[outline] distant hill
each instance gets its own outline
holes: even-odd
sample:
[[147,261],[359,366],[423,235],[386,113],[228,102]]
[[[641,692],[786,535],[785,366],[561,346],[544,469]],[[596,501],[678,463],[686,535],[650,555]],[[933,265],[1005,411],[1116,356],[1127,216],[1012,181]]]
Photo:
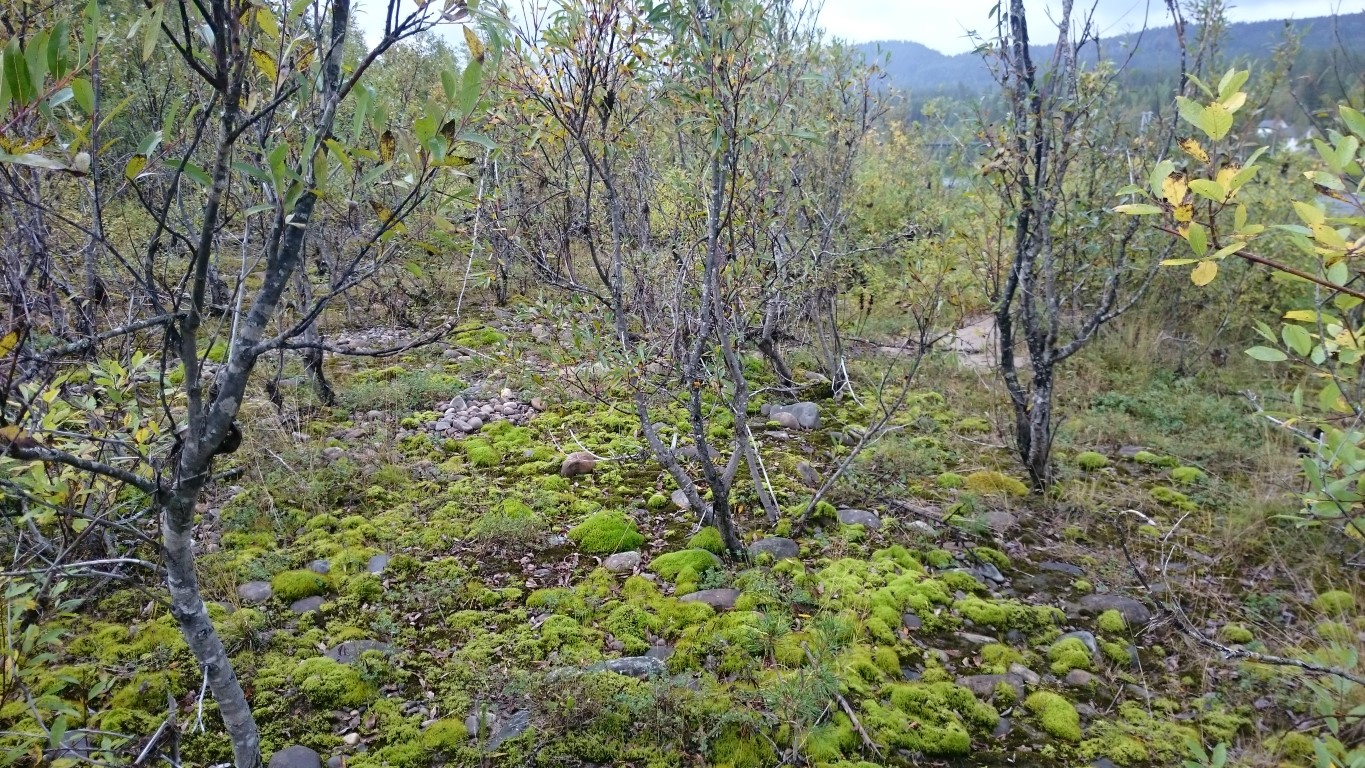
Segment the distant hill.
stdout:
[[[1365,11],[1337,17],[1322,17],[1288,21],[1244,22],[1229,24],[1220,51],[1224,61],[1233,64],[1266,61],[1289,27],[1302,36],[1302,50],[1295,66],[1295,74],[1305,74],[1303,67],[1320,66],[1343,40],[1350,51],[1365,60],[1358,45],[1365,37]],[[871,59],[879,61],[883,55],[890,54],[885,68],[891,86],[920,98],[936,95],[963,95],[988,88],[994,83],[985,63],[979,55],[970,53],[948,56],[918,43],[888,40],[871,42],[859,46]],[[1098,51],[1108,60],[1122,62],[1132,55],[1127,71],[1129,77],[1148,82],[1174,72],[1179,51],[1175,37],[1169,26],[1102,39]],[[1051,54],[1052,46],[1033,46],[1035,61],[1044,62]],[[1091,45],[1086,49],[1092,63],[1097,49]],[[1186,35],[1194,40],[1198,29],[1191,28]]]

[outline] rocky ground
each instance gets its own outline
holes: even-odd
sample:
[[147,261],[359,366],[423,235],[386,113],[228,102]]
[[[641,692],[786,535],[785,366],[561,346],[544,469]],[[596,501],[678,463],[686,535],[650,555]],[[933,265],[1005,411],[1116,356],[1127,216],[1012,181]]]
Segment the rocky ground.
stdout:
[[[566,346],[544,323],[519,342],[507,317],[463,331],[447,349],[421,351],[397,365],[337,368],[339,392],[417,393],[418,405],[360,398],[290,421],[259,405],[236,485],[221,487],[202,509],[203,586],[251,698],[272,768],[474,765],[815,766],[931,765],[1020,766],[1178,765],[1189,755],[1187,744],[1255,742],[1265,763],[1307,764],[1306,743],[1294,734],[1298,701],[1277,670],[1212,660],[1165,618],[1163,606],[1187,600],[1199,628],[1228,646],[1266,647],[1289,627],[1332,621],[1348,639],[1363,628],[1351,592],[1283,584],[1257,615],[1280,634],[1253,633],[1214,599],[1240,576],[1218,561],[1211,538],[1176,531],[1229,497],[1220,473],[1134,444],[1059,448],[1064,493],[1029,497],[990,423],[934,391],[913,396],[887,442],[870,451],[800,531],[792,523],[872,413],[858,403],[761,394],[748,420],[784,516],[771,527],[755,503],[737,513],[750,555],[746,561],[723,561],[720,541],[650,458],[620,391],[583,385],[605,371],[599,363],[554,358]],[[74,619],[53,676],[85,681],[113,669],[120,677],[99,700],[91,727],[146,738],[165,718],[168,693],[184,712],[195,712],[201,679],[151,583],[107,593],[95,608]],[[225,740],[212,728],[181,737],[185,766],[228,760]],[[682,409],[667,406],[657,416],[666,438],[689,445]],[[723,445],[736,426],[720,420],[711,435]]]

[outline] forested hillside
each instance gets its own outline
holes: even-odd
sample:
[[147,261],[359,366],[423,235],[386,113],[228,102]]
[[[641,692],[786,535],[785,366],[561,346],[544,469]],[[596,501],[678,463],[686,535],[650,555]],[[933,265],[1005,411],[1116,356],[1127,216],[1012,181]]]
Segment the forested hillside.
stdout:
[[[1344,18],[1338,46],[1314,19],[1298,60],[1265,58],[1275,27],[1226,25],[1220,2],[1197,3],[1183,19],[1184,55],[1158,30],[1128,73],[1095,66],[1091,44],[1041,48],[1056,32],[1008,24],[962,64],[977,91],[929,106],[890,87],[862,50],[823,37],[814,4],[789,0],[388,1],[360,12],[351,0],[0,1],[0,738],[0,766],[246,768],[602,767],[1360,768],[1365,765],[1365,207],[1365,68],[1354,65],[1361,15]],[[1017,21],[1033,0],[1006,0],[1000,11]]]
[[[1275,52],[1293,41],[1291,68],[1298,98],[1313,109],[1330,107],[1343,97],[1342,84],[1335,76],[1337,69],[1358,70],[1362,64],[1360,47],[1353,42],[1365,39],[1365,11],[1336,16],[1274,21],[1228,23],[1219,33],[1218,46],[1211,51],[1220,66],[1244,66],[1259,70],[1273,67]],[[910,41],[886,40],[859,45],[870,61],[882,64],[890,87],[912,94],[919,102],[939,96],[977,99],[995,87],[989,63],[978,53],[946,55],[924,45]],[[1084,52],[1083,61],[1090,66],[1103,59],[1122,69],[1121,79],[1130,93],[1131,105],[1141,110],[1157,110],[1177,85],[1171,63],[1179,59],[1180,43],[1169,25],[1102,39]],[[1274,104],[1273,112],[1282,119],[1297,121],[1298,109],[1287,97]],[[1054,45],[1033,45],[1032,56],[1039,62],[1050,59]],[[1192,25],[1184,33],[1195,38],[1202,34],[1198,25]]]

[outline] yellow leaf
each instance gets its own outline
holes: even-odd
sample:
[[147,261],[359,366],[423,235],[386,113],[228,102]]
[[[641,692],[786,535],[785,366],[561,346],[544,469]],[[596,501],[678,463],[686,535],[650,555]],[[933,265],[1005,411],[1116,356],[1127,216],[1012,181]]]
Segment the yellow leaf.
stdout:
[[1310,310],[1294,310],[1285,313],[1284,319],[1294,321],[1316,323],[1318,319],[1318,312]]
[[257,48],[252,50],[251,55],[252,61],[263,74],[273,83],[277,80],[278,72],[276,64],[272,56],[267,52],[261,49]]
[[1210,283],[1216,276],[1219,268],[1215,262],[1206,260],[1201,262],[1191,273],[1191,279],[1194,284],[1201,287]]
[[1232,189],[1232,179],[1241,171],[1241,165],[1232,161],[1219,170],[1216,176],[1216,181],[1226,189]]
[[394,158],[396,150],[396,140],[394,135],[391,130],[385,130],[380,137],[379,149],[381,159],[385,162],[391,162]]
[[471,59],[480,63],[484,62],[484,48],[482,43],[472,29],[470,25],[464,25],[463,31],[466,42],[470,52]]
[[306,71],[310,68],[316,52],[316,46],[310,41],[302,41],[299,46],[296,55],[296,71]]
[[18,329],[14,329],[0,338],[0,360],[5,357],[18,345],[20,333]]
[[35,448],[37,444],[32,435],[19,426],[15,425],[0,426],[0,455],[7,453],[11,447],[26,448]]
[[1239,108],[1245,104],[1248,95],[1244,92],[1237,92],[1220,103],[1230,114],[1236,112]]
[[1209,156],[1196,139],[1192,138],[1186,138],[1179,141],[1179,145],[1184,152],[1200,162],[1205,163],[1209,162]]
[[1184,173],[1172,173],[1162,181],[1162,196],[1171,206],[1180,206],[1184,201],[1188,192],[1188,185]]
[[139,154],[130,157],[125,166],[124,174],[126,179],[133,181],[147,164],[147,156]]
[[1178,222],[1191,222],[1193,219],[1193,204],[1176,205],[1173,211],[1173,218]]

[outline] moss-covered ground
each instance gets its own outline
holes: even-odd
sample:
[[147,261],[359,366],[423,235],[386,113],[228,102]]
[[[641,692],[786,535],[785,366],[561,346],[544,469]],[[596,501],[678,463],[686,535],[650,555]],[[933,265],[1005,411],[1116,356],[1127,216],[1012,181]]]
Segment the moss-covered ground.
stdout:
[[[1163,619],[1163,605],[1176,600],[1214,640],[1284,653],[1321,654],[1359,641],[1361,591],[1330,567],[1289,562],[1322,542],[1275,522],[1284,502],[1257,477],[1285,471],[1284,452],[1230,403],[1196,390],[1185,407],[1158,392],[1184,385],[1159,378],[1076,393],[1057,443],[1058,480],[1046,493],[1029,495],[1007,450],[990,394],[949,359],[931,359],[921,379],[939,389],[910,395],[891,435],[864,452],[805,529],[797,525],[813,493],[802,467],[827,474],[849,451],[843,434],[869,423],[873,414],[853,399],[818,401],[823,425],[811,433],[770,429],[756,396],[750,421],[782,516],[771,526],[746,480],[736,489],[737,523],[747,543],[771,535],[791,536],[802,547],[799,559],[720,560],[720,537],[670,500],[676,485],[648,455],[626,391],[589,352],[524,339],[516,310],[452,337],[474,354],[414,353],[395,364],[333,363],[343,406],[321,409],[302,391],[283,415],[259,401],[248,406],[247,447],[233,460],[242,477],[217,486],[200,511],[201,578],[212,615],[251,698],[266,753],[300,743],[355,768],[457,765],[816,766],[978,765],[991,766],[1179,765],[1188,742],[1232,744],[1246,765],[1310,765],[1311,756],[1292,732],[1311,701],[1285,670],[1220,661]],[[169,694],[184,714],[196,711],[201,679],[151,576],[144,584],[113,584],[80,611],[54,619],[67,638],[33,687],[70,706],[73,725],[144,739],[162,723]],[[540,404],[524,425],[490,421],[476,436],[451,438],[428,427],[453,397]],[[185,765],[212,765],[231,757],[210,697],[204,708],[205,732],[187,729],[180,744]],[[651,414],[667,439],[690,444],[689,426],[680,404],[661,399]],[[642,679],[592,667],[600,662],[646,654],[664,663]],[[583,449],[601,457],[590,474],[560,476],[563,457]],[[679,599],[696,590],[737,589],[733,609]],[[849,506],[874,512],[882,526],[840,525],[832,512]],[[29,703],[9,700],[0,712],[5,731],[23,731]],[[246,582],[269,582],[274,595],[256,604],[238,596]],[[1138,625],[1113,596],[1134,597],[1154,619]],[[634,549],[641,557],[613,573],[602,566],[612,554]],[[736,425],[721,416],[709,426],[724,451]],[[380,381],[401,395],[388,404]]]

